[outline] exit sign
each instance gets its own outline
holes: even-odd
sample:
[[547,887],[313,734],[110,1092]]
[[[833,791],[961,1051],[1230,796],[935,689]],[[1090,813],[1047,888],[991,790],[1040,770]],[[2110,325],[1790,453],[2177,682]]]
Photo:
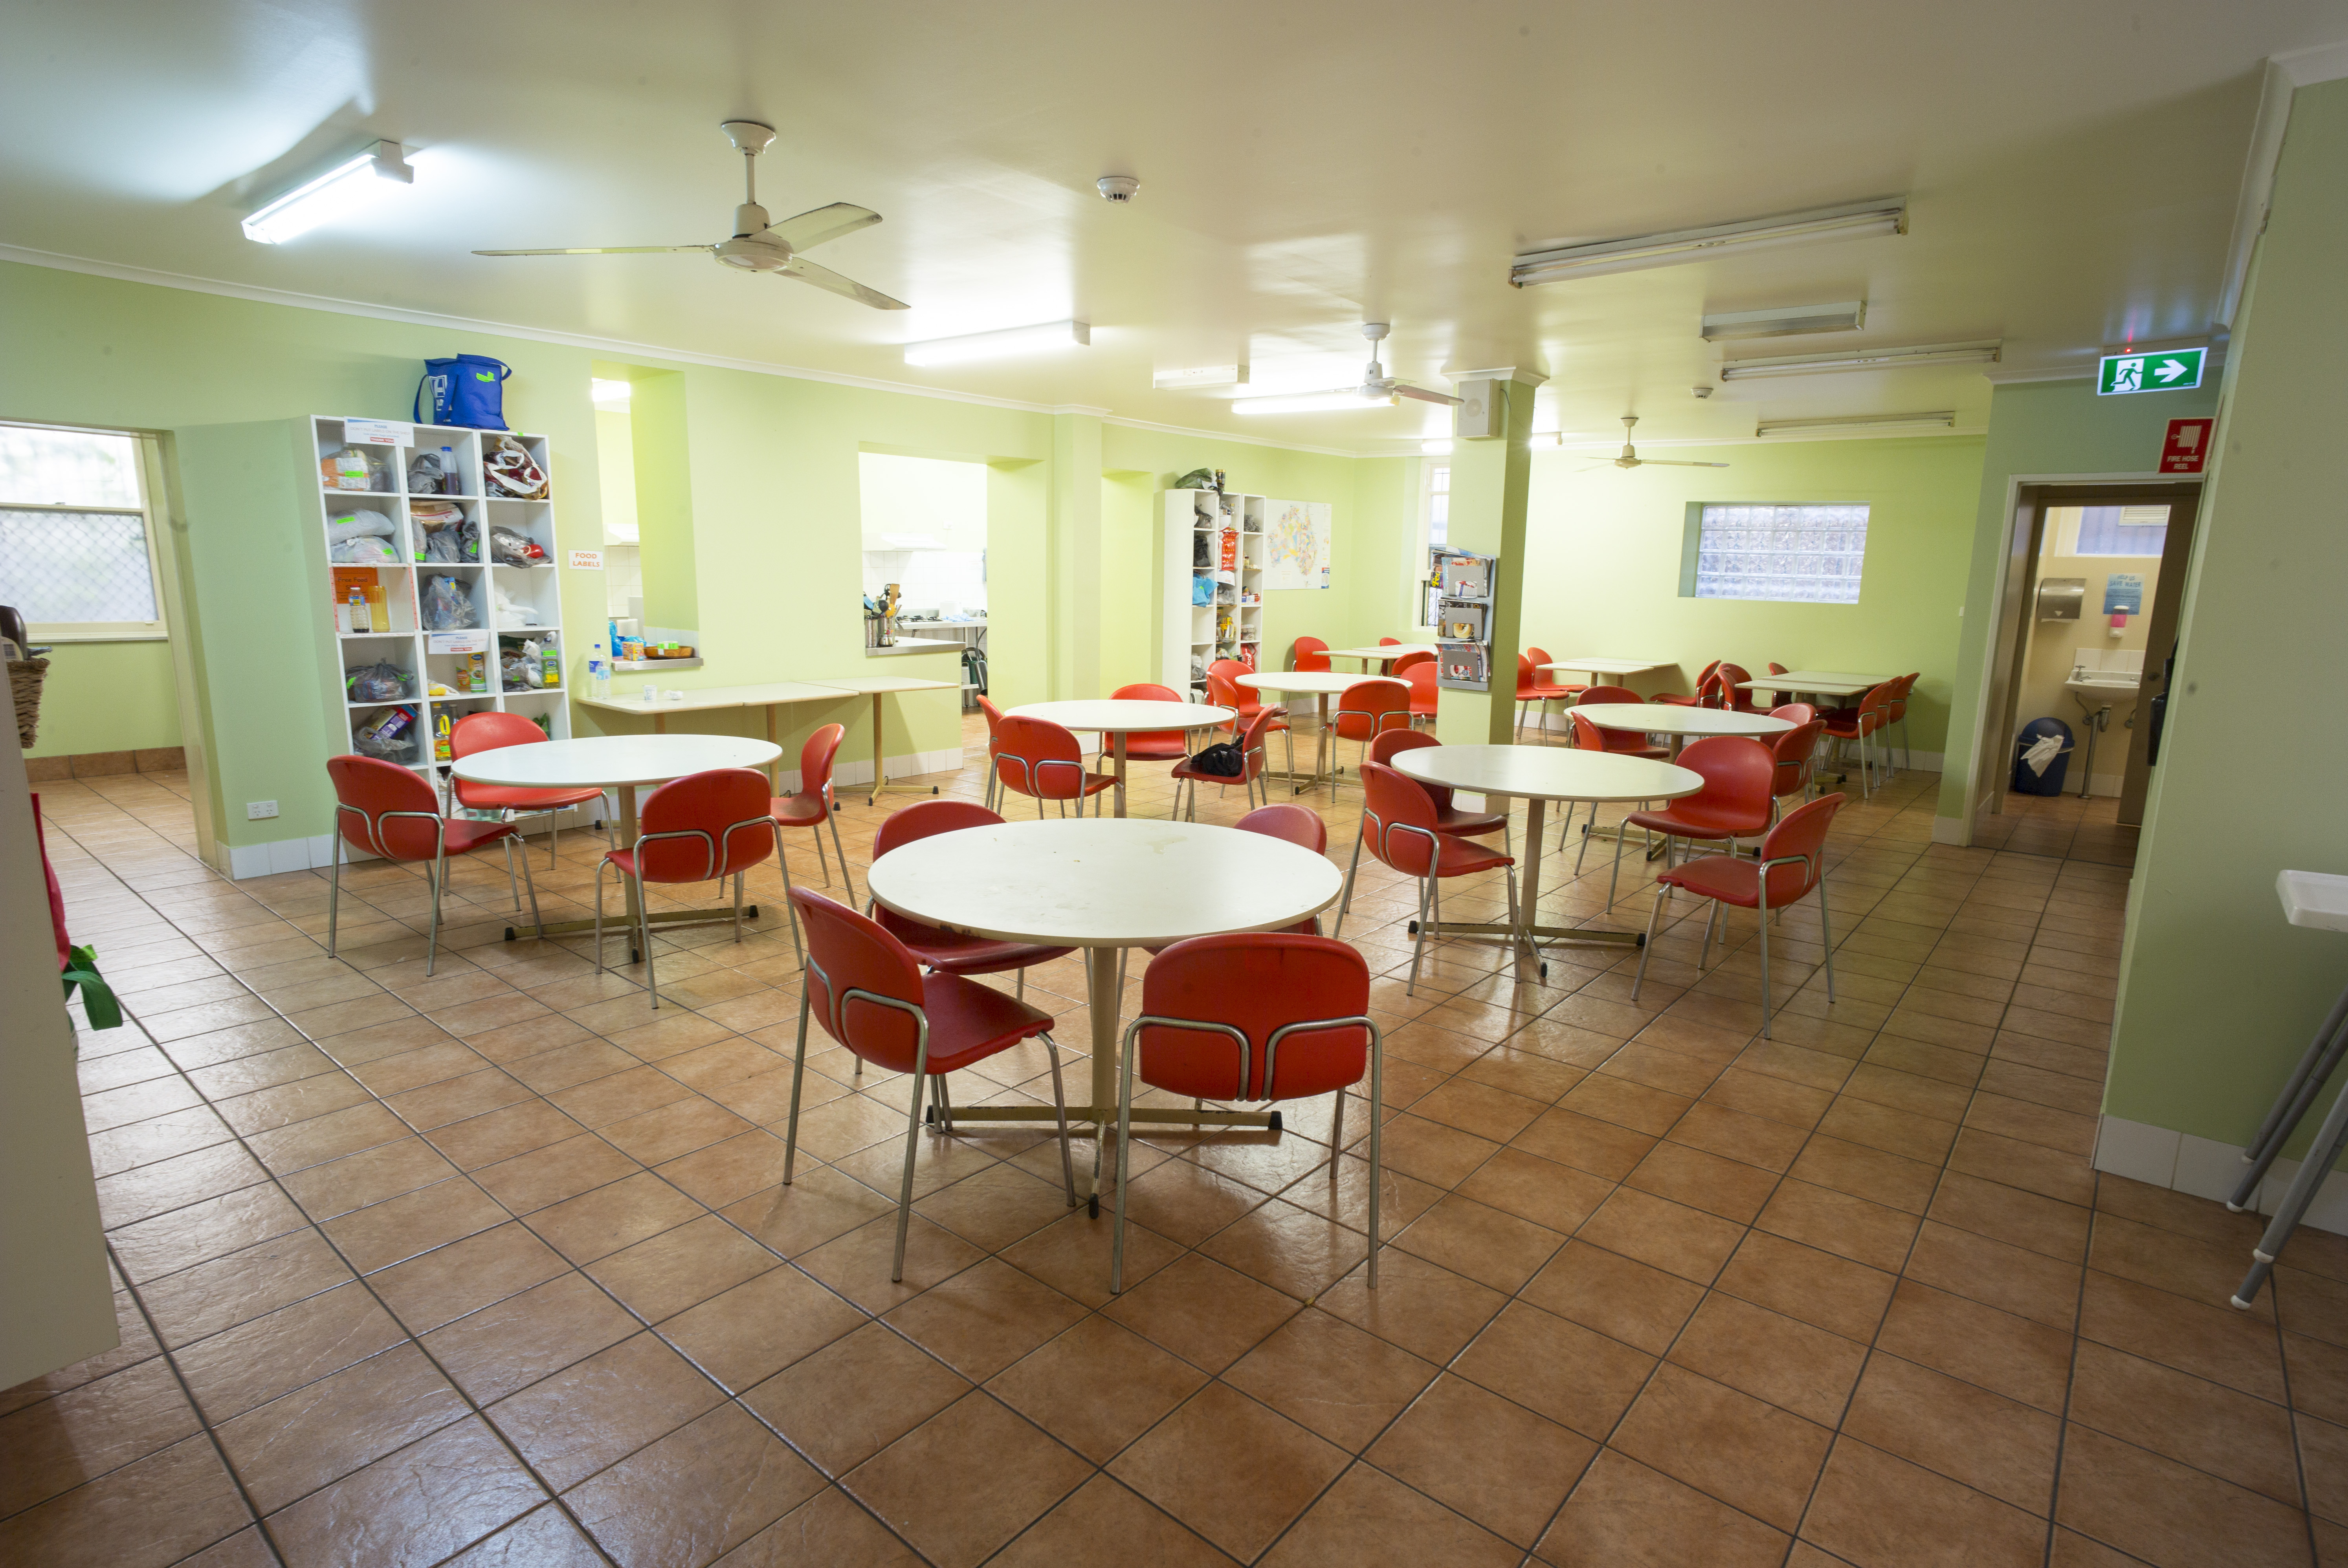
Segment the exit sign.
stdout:
[[2198,388],[2201,384],[2208,354],[2206,347],[2105,355],[2101,359],[2096,390],[2099,395],[2120,395]]

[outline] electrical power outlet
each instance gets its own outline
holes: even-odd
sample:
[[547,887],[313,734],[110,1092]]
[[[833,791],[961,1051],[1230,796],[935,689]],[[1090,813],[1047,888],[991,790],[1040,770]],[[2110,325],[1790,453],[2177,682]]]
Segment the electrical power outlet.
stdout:
[[273,818],[278,815],[278,803],[273,800],[247,802],[247,814],[249,821]]

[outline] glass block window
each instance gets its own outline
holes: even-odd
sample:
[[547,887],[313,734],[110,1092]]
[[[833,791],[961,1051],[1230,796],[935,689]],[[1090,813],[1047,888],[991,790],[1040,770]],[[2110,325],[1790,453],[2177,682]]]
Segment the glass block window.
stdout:
[[1704,505],[1699,511],[1693,597],[1795,602],[1853,604],[1859,601],[1869,507],[1865,505]]
[[127,434],[0,425],[0,602],[16,607],[38,640],[161,637],[164,632],[140,478],[141,459],[137,438]]
[[2124,556],[2159,557],[2163,552],[2169,509],[2166,505],[2085,507],[2080,509],[2076,554],[2083,556]]

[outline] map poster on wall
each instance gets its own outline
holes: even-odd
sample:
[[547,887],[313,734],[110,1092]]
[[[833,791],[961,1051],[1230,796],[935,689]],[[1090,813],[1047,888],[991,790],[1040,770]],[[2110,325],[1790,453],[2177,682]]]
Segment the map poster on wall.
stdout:
[[1265,590],[1326,589],[1331,586],[1332,505],[1328,503],[1267,500],[1264,587]]

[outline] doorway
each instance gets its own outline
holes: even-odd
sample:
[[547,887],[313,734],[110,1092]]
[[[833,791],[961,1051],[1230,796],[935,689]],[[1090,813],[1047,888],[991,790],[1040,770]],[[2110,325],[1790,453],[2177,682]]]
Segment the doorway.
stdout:
[[[1975,843],[2119,863],[2131,862],[2152,758],[2148,743],[2153,702],[2164,690],[2198,510],[2199,485],[2196,483],[2023,485],[2017,493],[1993,655],[1986,733],[1976,785]],[[2016,764],[2024,725],[2054,735],[2055,745],[2043,749],[2044,770]]]

